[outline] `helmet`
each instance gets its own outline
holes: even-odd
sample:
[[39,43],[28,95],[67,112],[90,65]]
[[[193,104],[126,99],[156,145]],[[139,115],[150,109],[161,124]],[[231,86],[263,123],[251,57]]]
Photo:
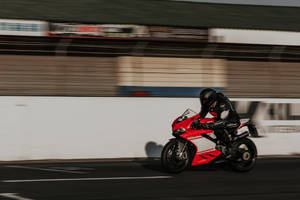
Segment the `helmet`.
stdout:
[[200,94],[200,102],[202,107],[204,107],[208,108],[215,102],[217,98],[217,94],[216,91],[210,88],[205,88],[207,89],[202,90]]

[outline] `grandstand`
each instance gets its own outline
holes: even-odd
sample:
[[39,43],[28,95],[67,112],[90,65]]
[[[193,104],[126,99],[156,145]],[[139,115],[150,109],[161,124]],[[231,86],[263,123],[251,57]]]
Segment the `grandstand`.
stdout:
[[[300,97],[298,86],[300,82],[299,74],[300,50],[298,37],[300,13],[300,8],[250,5],[215,4],[171,1],[164,0],[92,1],[44,1],[37,4],[30,1],[15,0],[3,3],[0,9],[0,17],[4,20],[0,24],[0,30],[1,74],[0,95],[36,95],[73,96],[128,96],[195,97],[203,87],[213,87],[226,92],[233,97]],[[29,20],[33,23],[43,22],[43,34],[18,36],[23,20]],[[235,33],[236,37],[229,37]],[[264,34],[266,39],[262,39]]]

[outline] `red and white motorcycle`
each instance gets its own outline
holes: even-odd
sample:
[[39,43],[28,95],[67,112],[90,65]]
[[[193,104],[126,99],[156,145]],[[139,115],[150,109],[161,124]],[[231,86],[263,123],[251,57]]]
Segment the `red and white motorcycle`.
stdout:
[[[252,169],[256,163],[257,153],[256,145],[248,138],[249,134],[248,130],[240,133],[237,129],[237,133],[229,135],[231,141],[229,146],[220,143],[217,139],[213,131],[214,130],[206,130],[202,129],[198,130],[194,128],[194,122],[199,119],[201,123],[211,123],[215,120],[208,118],[200,119],[200,115],[190,109],[188,109],[172,123],[173,137],[164,147],[161,156],[161,161],[163,166],[168,172],[179,173],[189,166],[194,166],[201,165],[217,161],[220,162],[228,162],[233,169],[242,172],[248,171]],[[256,129],[252,122],[244,119],[239,128],[240,131],[242,127],[250,125],[252,129]]]

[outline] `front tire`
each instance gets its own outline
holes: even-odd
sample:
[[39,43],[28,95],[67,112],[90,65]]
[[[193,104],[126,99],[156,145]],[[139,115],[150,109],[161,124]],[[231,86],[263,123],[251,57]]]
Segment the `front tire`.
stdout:
[[257,151],[256,146],[253,142],[253,141],[248,138],[244,138],[234,142],[232,145],[233,157],[230,161],[229,163],[233,170],[241,172],[246,172],[251,170],[255,166],[257,157]]
[[[171,139],[164,147],[161,156],[161,163],[163,167],[167,172],[174,173],[179,173],[181,172],[189,165],[190,155],[187,145],[183,150],[182,146],[184,143],[178,140],[174,139]],[[180,155],[181,151],[182,153],[180,157]]]

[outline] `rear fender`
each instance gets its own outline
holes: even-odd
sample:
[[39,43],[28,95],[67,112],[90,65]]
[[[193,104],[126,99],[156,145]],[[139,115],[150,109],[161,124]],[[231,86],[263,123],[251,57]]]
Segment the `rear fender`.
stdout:
[[238,135],[234,138],[234,141],[244,138],[248,137],[250,135],[248,131],[246,131]]

